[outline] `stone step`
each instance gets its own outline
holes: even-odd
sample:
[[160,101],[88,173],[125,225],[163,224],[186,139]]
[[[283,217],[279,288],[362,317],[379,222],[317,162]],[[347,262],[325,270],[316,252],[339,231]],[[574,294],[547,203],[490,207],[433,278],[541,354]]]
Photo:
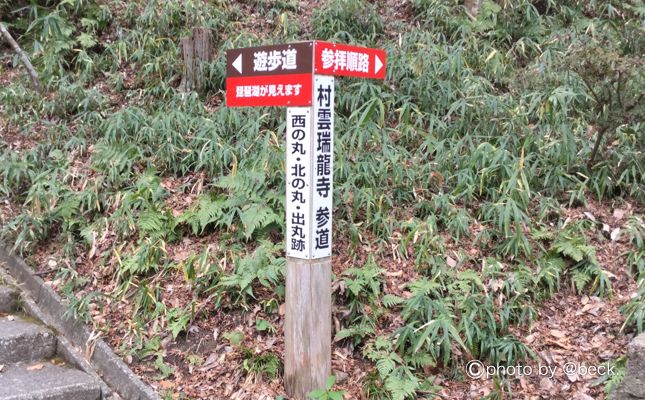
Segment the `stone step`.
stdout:
[[0,373],[0,400],[100,400],[101,396],[100,383],[83,372],[46,361],[36,363],[24,363],[5,365]]
[[52,332],[48,329],[40,325],[28,321],[18,316],[9,315],[9,316],[0,317],[0,364],[16,363],[23,361],[27,362],[42,359],[50,358],[55,354],[57,341]]
[[0,285],[0,313],[9,313],[15,311],[17,307],[17,292],[14,290]]

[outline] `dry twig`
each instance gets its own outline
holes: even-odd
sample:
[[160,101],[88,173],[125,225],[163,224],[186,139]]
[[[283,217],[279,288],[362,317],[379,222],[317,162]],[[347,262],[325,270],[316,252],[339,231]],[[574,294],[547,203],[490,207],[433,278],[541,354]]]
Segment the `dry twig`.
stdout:
[[27,55],[20,47],[8,31],[5,25],[0,21],[0,31],[5,40],[6,40],[18,55],[28,72],[33,85],[38,92],[42,90],[38,76]]

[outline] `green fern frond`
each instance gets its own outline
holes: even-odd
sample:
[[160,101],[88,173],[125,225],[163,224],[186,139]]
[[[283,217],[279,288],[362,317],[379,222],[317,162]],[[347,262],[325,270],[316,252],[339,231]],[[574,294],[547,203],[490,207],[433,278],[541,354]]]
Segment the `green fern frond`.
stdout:
[[140,213],[138,221],[138,225],[139,229],[145,233],[153,234],[158,233],[164,228],[165,216],[155,210],[147,210]]
[[244,227],[244,235],[247,240],[251,238],[256,231],[266,227],[273,223],[280,223],[282,220],[272,209],[266,206],[254,203],[244,207],[240,214],[240,218]]
[[584,238],[580,237],[571,238],[566,236],[560,236],[553,244],[552,249],[558,253],[568,257],[576,262],[580,262],[588,255],[590,250],[585,243]]
[[589,283],[591,281],[592,277],[583,270],[575,269],[571,274],[571,280],[577,292],[580,294]]
[[395,369],[396,365],[395,361],[392,357],[393,353],[391,353],[386,357],[378,359],[376,363],[376,367],[381,377],[384,378],[386,377]]
[[416,398],[415,394],[420,384],[419,380],[414,375],[410,373],[406,367],[399,367],[385,379],[385,388],[390,391],[393,400],[402,400]]
[[381,300],[382,304],[387,308],[391,308],[395,306],[399,305],[405,302],[405,299],[402,298],[398,296],[390,294],[383,296]]
[[199,207],[196,214],[196,217],[199,224],[200,230],[203,233],[204,230],[209,224],[214,223],[218,225],[224,213],[222,206],[222,202],[219,200],[212,200],[208,198],[203,198],[199,203]]
[[230,174],[221,178],[217,183],[216,186],[238,195],[243,194],[247,195],[250,197],[254,197],[266,191],[265,173],[261,171],[255,171],[252,170],[248,171],[239,171],[234,174]]

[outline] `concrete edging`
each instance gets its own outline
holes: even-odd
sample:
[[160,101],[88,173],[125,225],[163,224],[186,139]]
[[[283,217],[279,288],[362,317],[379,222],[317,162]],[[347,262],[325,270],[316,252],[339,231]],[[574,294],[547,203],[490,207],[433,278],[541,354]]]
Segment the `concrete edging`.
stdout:
[[88,349],[93,346],[93,350],[89,359],[85,359],[85,363],[78,359],[74,359],[83,370],[89,365],[95,370],[97,375],[116,393],[125,400],[162,400],[151,387],[142,382],[102,339],[93,339],[90,331],[86,325],[65,314],[67,307],[55,291],[44,283],[42,279],[34,274],[24,261],[13,254],[4,245],[0,243],[0,263],[31,297],[38,309],[40,315],[74,347],[78,349],[82,349],[80,353],[87,357]]

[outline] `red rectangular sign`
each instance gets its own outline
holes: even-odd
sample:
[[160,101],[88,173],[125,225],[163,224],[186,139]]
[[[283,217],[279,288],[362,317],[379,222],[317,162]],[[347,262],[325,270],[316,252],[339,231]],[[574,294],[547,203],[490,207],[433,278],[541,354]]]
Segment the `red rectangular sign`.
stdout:
[[386,71],[386,54],[384,50],[333,43],[316,41],[314,52],[314,73],[322,75],[350,76],[366,78],[385,79]]
[[226,106],[231,107],[270,106],[310,106],[312,101],[313,74],[308,73],[302,74],[274,75],[235,77],[229,77],[226,81]]

